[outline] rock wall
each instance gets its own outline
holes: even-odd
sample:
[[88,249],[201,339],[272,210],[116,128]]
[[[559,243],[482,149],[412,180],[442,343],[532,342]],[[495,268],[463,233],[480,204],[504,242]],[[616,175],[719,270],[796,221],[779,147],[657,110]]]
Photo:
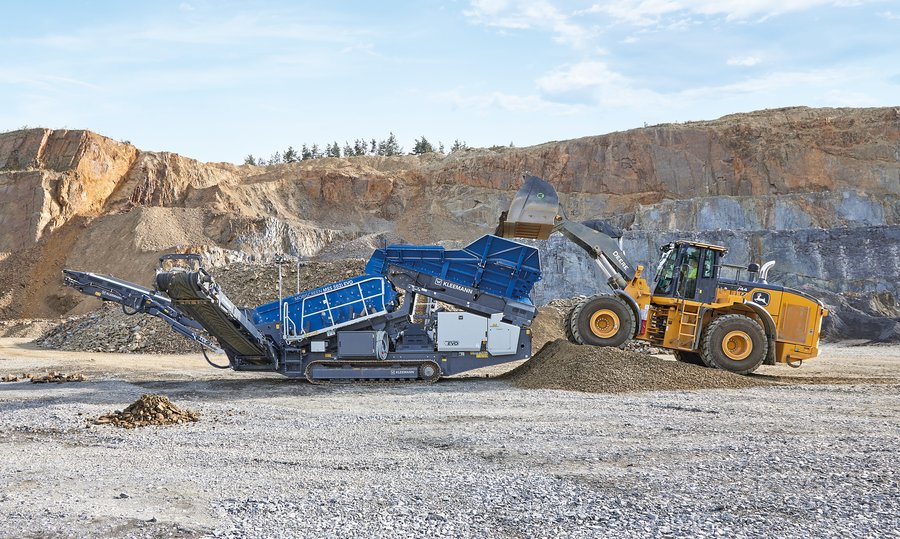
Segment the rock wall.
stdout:
[[[606,219],[623,231],[630,258],[647,263],[656,259],[658,245],[683,237],[723,243],[731,249],[730,263],[777,260],[773,275],[787,284],[834,294],[834,303],[866,295],[881,298],[867,311],[898,317],[897,233],[900,217],[900,108],[828,109],[791,108],[728,116],[714,121],[664,125],[525,148],[477,149],[442,155],[326,159],[266,167],[203,163],[171,153],[146,152],[87,131],[26,130],[0,134],[0,316],[54,316],[86,308],[79,297],[59,287],[58,274],[64,265],[135,278],[149,274],[158,255],[172,250],[202,252],[211,263],[270,260],[278,253],[332,259],[362,255],[387,241],[464,243],[493,230],[499,212],[507,206],[524,170],[545,177],[556,186],[570,219]],[[598,290],[594,263],[560,237],[541,245],[546,278],[536,289],[537,301]]]
[[77,215],[95,215],[101,211],[107,199],[130,168],[137,154],[136,148],[86,131],[55,131],[43,129],[31,129],[0,134],[0,252],[27,248],[38,242],[46,232],[53,232]]

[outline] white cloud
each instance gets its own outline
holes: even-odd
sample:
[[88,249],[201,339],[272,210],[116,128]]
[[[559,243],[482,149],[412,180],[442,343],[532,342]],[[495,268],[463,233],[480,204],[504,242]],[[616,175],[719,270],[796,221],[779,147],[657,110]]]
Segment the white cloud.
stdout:
[[680,98],[705,100],[714,99],[718,100],[738,95],[747,94],[774,95],[785,90],[801,90],[805,88],[823,89],[827,87],[840,85],[848,80],[854,80],[852,75],[846,71],[834,69],[822,69],[818,70],[776,72],[743,80],[738,82],[723,85],[692,88],[679,92]]
[[551,72],[538,79],[537,84],[542,91],[548,94],[562,94],[568,92],[600,87],[616,85],[621,86],[626,82],[625,77],[610,70],[604,62],[590,61],[576,64],[564,69]]
[[275,14],[256,13],[252,14],[237,14],[229,17],[196,21],[147,21],[143,26],[127,25],[112,25],[84,28],[69,34],[53,34],[21,40],[29,44],[67,50],[119,50],[126,46],[167,45],[232,45],[236,43],[257,43],[261,40],[280,40],[301,43],[354,44],[364,37],[371,37],[368,31],[326,25],[310,24]]
[[900,14],[896,14],[889,10],[879,13],[880,17],[890,20],[900,20]]
[[738,56],[732,57],[727,60],[727,65],[740,66],[750,67],[758,65],[762,62],[762,57],[759,55],[746,55],[744,56]]
[[450,104],[461,109],[471,109],[484,111],[491,110],[500,110],[514,112],[542,112],[561,115],[573,114],[583,110],[584,106],[553,102],[536,95],[515,95],[502,92],[493,92],[485,94],[465,95],[459,91],[454,90],[440,93],[435,95],[438,101]]
[[596,13],[608,15],[617,20],[641,26],[660,24],[663,17],[677,13],[710,16],[723,16],[728,20],[741,20],[757,17],[765,18],[792,12],[802,11],[818,7],[847,7],[877,2],[881,0],[612,0],[594,4],[584,13]]
[[186,2],[183,2],[179,4],[179,10],[187,12],[193,11],[196,9],[190,3]]
[[96,90],[101,89],[98,85],[82,80],[69,77],[35,73],[30,69],[15,70],[7,68],[0,71],[0,83],[14,85],[21,85],[44,89],[58,89],[62,85],[67,85]]
[[663,95],[650,89],[642,88],[634,81],[610,68],[606,63],[597,61],[585,61],[546,73],[536,81],[538,88],[548,99],[566,103],[574,103],[591,106],[622,107],[636,107],[661,103],[664,99]]
[[572,15],[558,8],[548,0],[529,1],[525,0],[473,0],[469,8],[463,13],[476,23],[507,29],[538,29],[553,32],[556,36],[556,41],[576,47],[584,47],[593,35],[593,31],[589,28],[574,22]]

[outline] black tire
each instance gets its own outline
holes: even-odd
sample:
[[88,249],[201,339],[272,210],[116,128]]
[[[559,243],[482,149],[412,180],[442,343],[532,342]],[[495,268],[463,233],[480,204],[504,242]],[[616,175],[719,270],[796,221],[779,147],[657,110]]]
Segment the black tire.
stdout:
[[701,354],[697,352],[691,352],[679,350],[673,350],[676,360],[680,362],[701,366],[706,366],[702,359]]
[[763,328],[751,318],[738,314],[731,314],[718,317],[710,323],[704,332],[701,347],[702,358],[707,365],[713,367],[739,374],[747,374],[756,370],[766,357],[768,344]]
[[567,339],[571,342],[576,344],[583,345],[584,343],[579,341],[577,336],[573,333],[572,328],[572,313],[576,311],[581,304],[588,300],[584,300],[573,306],[566,314],[564,321],[564,329]]
[[573,336],[576,343],[597,346],[622,347],[634,336],[635,324],[635,317],[630,307],[620,298],[610,295],[599,295],[580,303],[571,311],[569,321],[569,329]]
[[429,361],[420,365],[418,370],[419,372],[419,378],[430,383],[438,380],[441,376],[441,370],[437,364]]

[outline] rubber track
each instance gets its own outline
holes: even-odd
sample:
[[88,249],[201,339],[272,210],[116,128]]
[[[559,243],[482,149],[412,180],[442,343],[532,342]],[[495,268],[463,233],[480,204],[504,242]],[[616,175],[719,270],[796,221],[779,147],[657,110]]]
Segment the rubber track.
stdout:
[[435,367],[437,375],[430,379],[422,379],[418,378],[414,380],[404,379],[341,379],[333,381],[330,379],[315,379],[311,377],[311,370],[313,366],[321,364],[330,365],[337,363],[343,366],[347,365],[355,367],[361,367],[372,366],[383,367],[389,361],[383,360],[341,361],[326,360],[318,360],[308,364],[303,374],[311,384],[322,385],[360,384],[371,385],[394,384],[402,383],[405,384],[416,384],[433,383],[440,379],[441,375],[441,370],[437,362],[430,360],[412,360],[390,361],[390,364],[405,365],[403,366],[415,365],[418,369],[422,364],[430,363]]

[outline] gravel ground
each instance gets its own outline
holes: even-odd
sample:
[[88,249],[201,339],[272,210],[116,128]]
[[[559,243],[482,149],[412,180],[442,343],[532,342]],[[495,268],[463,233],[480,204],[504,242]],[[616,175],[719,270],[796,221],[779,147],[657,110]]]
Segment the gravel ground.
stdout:
[[[451,379],[432,385],[345,387],[320,387],[276,377],[202,369],[195,357],[178,369],[153,367],[176,361],[176,357],[98,355],[46,356],[44,364],[86,372],[89,381],[51,386],[17,382],[0,385],[0,537],[406,537],[414,535],[457,537],[626,537],[661,536],[896,537],[900,521],[900,476],[895,461],[900,425],[900,348],[843,348],[840,357],[821,361],[848,383],[876,368],[859,358],[889,356],[876,365],[883,384],[775,385],[740,389],[612,394],[520,389],[497,379]],[[198,423],[133,429],[89,425],[92,419],[124,407],[145,393],[167,394],[178,406],[202,412]],[[42,361],[39,350],[0,348],[0,374]],[[114,364],[125,359],[140,363],[121,369]]]

